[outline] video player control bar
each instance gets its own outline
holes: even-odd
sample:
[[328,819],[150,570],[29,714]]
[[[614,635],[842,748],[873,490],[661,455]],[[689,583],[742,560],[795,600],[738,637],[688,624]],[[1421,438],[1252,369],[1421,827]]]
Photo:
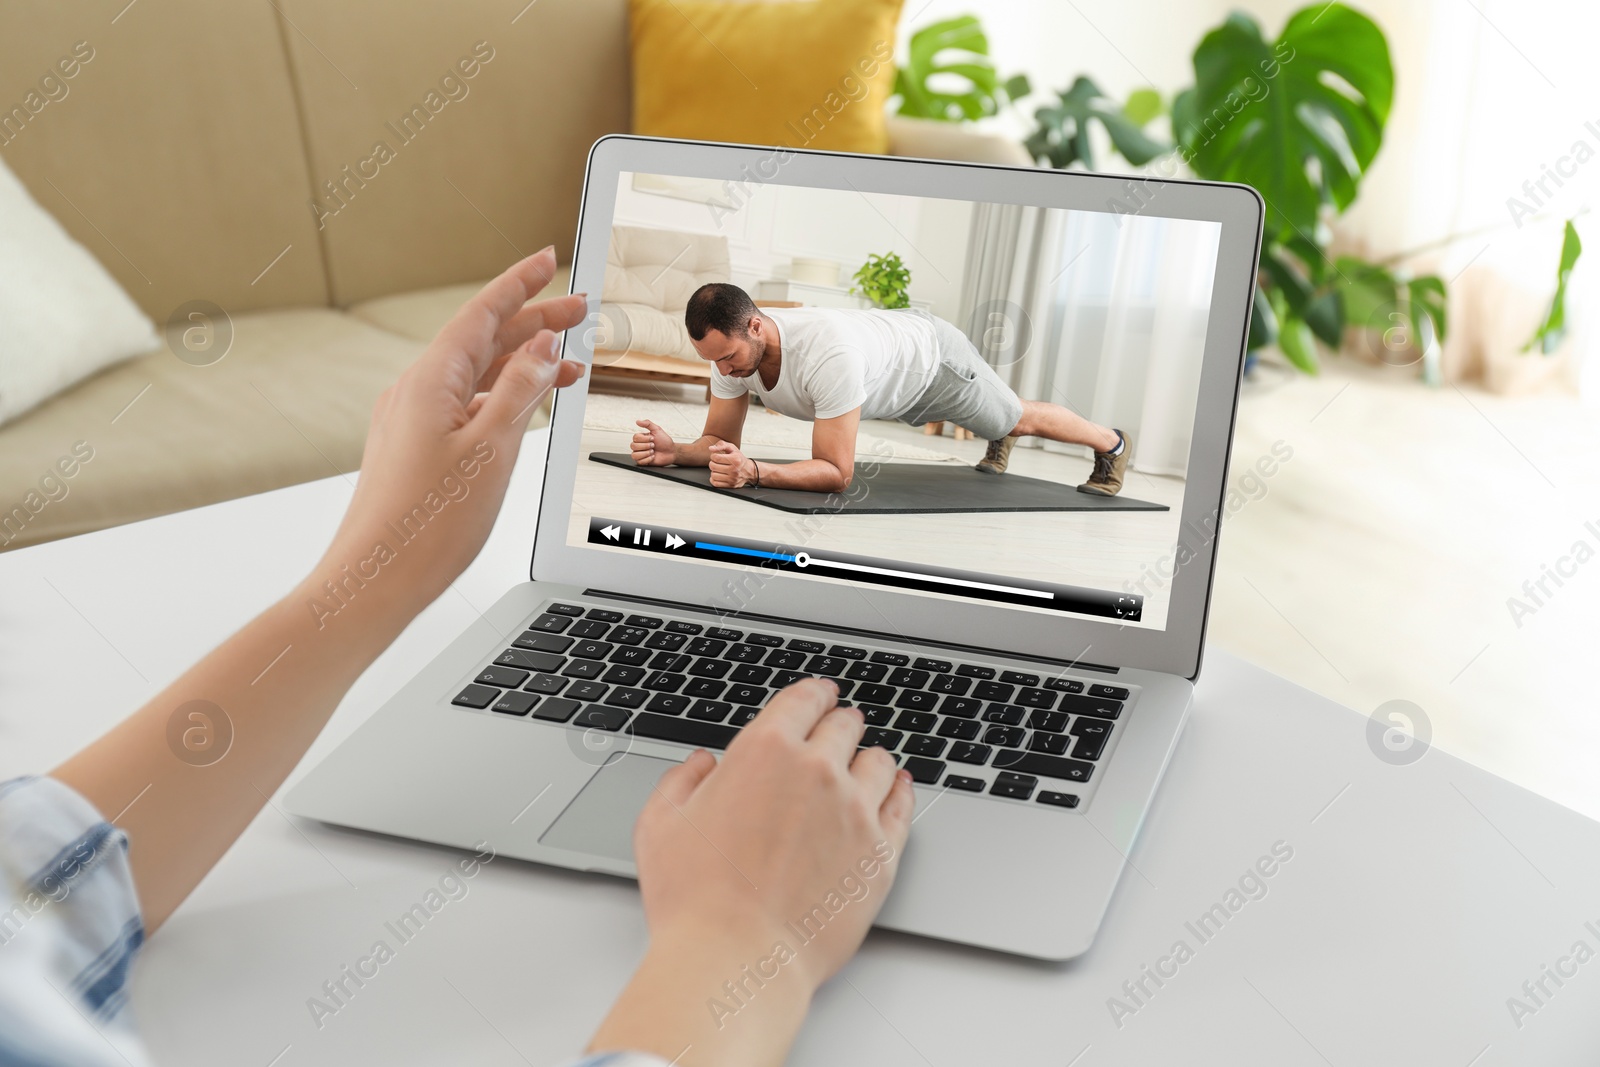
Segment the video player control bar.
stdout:
[[901,562],[832,551],[819,551],[684,530],[651,526],[596,516],[590,520],[587,543],[683,557],[760,566],[773,569],[983,599],[1036,606],[1123,621],[1140,621],[1143,612],[1141,595],[1035,582],[938,567],[914,567]]

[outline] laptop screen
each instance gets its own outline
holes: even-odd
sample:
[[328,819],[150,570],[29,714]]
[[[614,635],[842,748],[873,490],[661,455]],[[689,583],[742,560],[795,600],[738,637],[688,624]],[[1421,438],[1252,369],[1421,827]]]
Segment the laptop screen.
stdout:
[[566,538],[575,547],[709,563],[728,572],[716,600],[731,612],[745,609],[769,571],[844,587],[885,586],[938,599],[976,600],[1160,631],[1167,626],[1170,587],[1184,547],[1208,531],[1180,531],[1221,228],[1218,222],[1140,214],[1113,200],[1102,210],[1081,210],[624,171],[618,180]]

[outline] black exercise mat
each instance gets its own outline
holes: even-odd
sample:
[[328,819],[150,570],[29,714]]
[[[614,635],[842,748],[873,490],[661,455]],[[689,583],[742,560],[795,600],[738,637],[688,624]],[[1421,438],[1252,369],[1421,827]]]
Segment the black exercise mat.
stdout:
[[[792,490],[759,488],[724,489],[711,486],[708,467],[640,467],[627,454],[594,452],[589,455],[591,460],[792,513],[851,513],[858,514],[1085,511],[1168,511],[1167,506],[1119,495],[1112,497],[1077,492],[1075,487],[1013,474],[995,475],[981,473],[966,465],[879,461],[863,492],[855,487],[845,495]],[[858,467],[858,483],[864,476]]]

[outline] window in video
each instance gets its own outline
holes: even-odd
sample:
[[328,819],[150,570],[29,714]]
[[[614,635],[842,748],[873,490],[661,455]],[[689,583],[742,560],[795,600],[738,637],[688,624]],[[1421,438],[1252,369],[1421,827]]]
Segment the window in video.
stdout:
[[762,610],[735,572],[769,567],[835,583],[897,586],[938,597],[977,598],[1161,629],[1165,627],[1220,230],[1214,222],[635,173],[620,178],[599,314],[569,534],[570,543],[723,563],[730,609]]

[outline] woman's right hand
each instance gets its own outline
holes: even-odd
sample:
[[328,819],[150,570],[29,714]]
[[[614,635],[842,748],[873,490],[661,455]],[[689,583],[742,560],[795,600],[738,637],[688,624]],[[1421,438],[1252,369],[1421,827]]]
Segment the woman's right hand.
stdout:
[[642,419],[636,423],[642,430],[634,434],[631,444],[632,457],[636,464],[643,466],[664,466],[673,464],[676,457],[676,444],[666,431],[650,420]]
[[638,1049],[684,1064],[781,1063],[817,987],[841,968],[859,947],[893,884],[915,805],[910,777],[880,747],[857,751],[865,726],[859,709],[836,707],[837,687],[827,680],[807,679],[782,691],[736,738],[720,762],[701,750],[662,776],[636,824],[635,853],[651,945],[644,962],[594,1039],[593,1050]]

